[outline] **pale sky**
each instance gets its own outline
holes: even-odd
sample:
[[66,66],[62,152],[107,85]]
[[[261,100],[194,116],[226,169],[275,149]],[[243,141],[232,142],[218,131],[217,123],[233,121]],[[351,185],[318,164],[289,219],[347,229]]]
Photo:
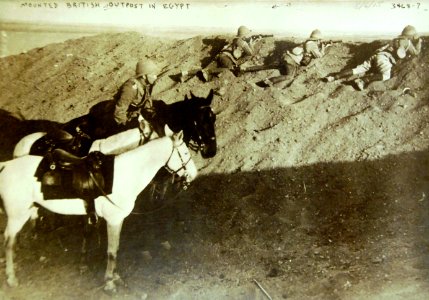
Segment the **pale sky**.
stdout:
[[[44,0],[32,1],[0,0],[0,22],[17,22],[48,23],[69,25],[86,24],[97,26],[102,25],[136,27],[144,31],[167,30],[173,28],[177,31],[188,28],[204,32],[230,32],[234,34],[239,25],[246,25],[255,32],[266,32],[280,35],[292,33],[297,36],[307,36],[313,29],[318,28],[326,35],[346,34],[371,35],[379,34],[396,35],[400,33],[404,26],[410,24],[415,26],[419,32],[429,33],[429,1],[283,1],[198,1],[194,0],[184,1],[150,1],[130,0],[108,1],[58,1]],[[165,8],[163,3],[182,3],[183,7],[173,6]],[[154,3],[156,8],[149,8],[149,3]]]

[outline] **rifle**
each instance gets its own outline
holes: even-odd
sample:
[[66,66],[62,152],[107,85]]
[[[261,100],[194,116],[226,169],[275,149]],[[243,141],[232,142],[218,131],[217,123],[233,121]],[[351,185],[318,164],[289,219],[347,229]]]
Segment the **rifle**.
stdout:
[[273,35],[271,34],[256,34],[258,35],[253,35],[245,39],[248,42],[253,41],[264,38],[273,37]]
[[342,40],[327,40],[329,41],[325,41],[322,43],[326,46],[327,45],[332,45],[338,43],[342,43]]
[[282,67],[282,64],[280,63],[271,63],[273,64],[261,65],[251,66],[245,67],[241,66],[233,70],[234,74],[236,74],[240,75],[244,73],[250,72],[254,72],[266,70],[277,69]]
[[273,37],[273,35],[271,34],[256,34],[258,35],[253,35],[249,37],[254,40],[257,39],[264,38]]

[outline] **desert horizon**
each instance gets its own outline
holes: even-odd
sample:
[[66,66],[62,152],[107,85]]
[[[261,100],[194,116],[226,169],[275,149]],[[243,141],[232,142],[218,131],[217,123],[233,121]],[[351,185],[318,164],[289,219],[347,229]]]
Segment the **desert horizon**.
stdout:
[[[43,47],[53,43],[60,43],[70,39],[75,39],[83,37],[105,33],[137,32],[143,35],[174,40],[192,38],[196,36],[234,35],[236,31],[228,31],[221,28],[187,27],[176,28],[178,27],[150,28],[117,26],[101,25],[97,26],[84,24],[80,25],[43,24],[21,23],[2,23],[0,26],[0,57],[20,54],[35,48]],[[345,42],[371,42],[375,40],[381,40],[390,39],[396,36],[395,34],[388,34],[381,32],[375,32],[371,34],[360,34],[338,31],[325,34],[326,39],[341,40]],[[272,30],[273,31],[255,32],[255,34],[273,34],[275,38],[284,39],[294,39],[303,40],[308,36],[309,32],[299,32]],[[421,34],[423,37],[429,35],[427,32]]]

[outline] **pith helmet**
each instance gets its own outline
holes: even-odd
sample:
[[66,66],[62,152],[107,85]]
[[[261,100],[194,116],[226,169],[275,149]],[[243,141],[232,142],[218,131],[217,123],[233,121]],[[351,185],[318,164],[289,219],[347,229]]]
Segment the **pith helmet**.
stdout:
[[251,31],[245,26],[241,26],[238,28],[237,35],[238,36],[240,37],[249,35]]
[[414,26],[408,25],[403,29],[403,30],[400,36],[401,37],[413,38],[413,37],[417,36],[417,32]]
[[141,76],[150,74],[151,75],[158,75],[159,71],[159,68],[156,63],[151,60],[141,60],[137,63],[136,68],[136,77],[140,77]]
[[322,34],[320,30],[318,29],[316,29],[312,31],[309,38],[311,40],[318,40],[322,39]]

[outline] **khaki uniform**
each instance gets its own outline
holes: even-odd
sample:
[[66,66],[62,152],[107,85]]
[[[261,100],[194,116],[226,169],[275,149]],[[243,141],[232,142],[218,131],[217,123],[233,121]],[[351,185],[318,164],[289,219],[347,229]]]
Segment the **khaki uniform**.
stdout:
[[321,43],[315,40],[307,40],[303,45],[304,52],[304,56],[301,62],[300,63],[301,65],[306,66],[314,59],[323,57],[325,54],[325,46]]
[[360,65],[353,69],[353,75],[359,75],[364,74],[372,68],[374,69],[374,73],[382,76],[382,82],[391,78],[391,72],[393,68],[396,63],[396,60],[393,54],[400,48],[405,49],[405,55],[416,55],[420,54],[421,50],[421,38],[415,46],[411,41],[411,40],[405,37],[398,37],[393,40],[390,44],[384,46],[376,51],[377,52],[373,55],[366,61]]
[[250,57],[254,55],[254,51],[252,46],[250,42],[245,41],[245,39],[241,37],[237,37],[233,39],[232,43],[223,48],[217,57],[218,67],[223,68],[228,68],[235,67],[240,65],[240,60],[246,57]]
[[421,51],[422,44],[422,40],[420,38],[417,42],[415,46],[410,39],[404,37],[400,37],[398,38],[397,38],[392,41],[392,45],[394,49],[398,49],[400,47],[404,48],[406,52],[406,54],[414,55],[419,55]]
[[380,74],[382,77],[382,82],[391,78],[391,71],[393,67],[396,63],[395,59],[391,53],[383,48],[379,50],[367,60],[353,69],[353,75],[362,75],[367,73],[372,68],[376,74]]
[[306,66],[314,59],[323,57],[325,54],[325,47],[319,42],[315,40],[307,40],[304,44],[293,49],[292,52],[288,51],[282,55],[282,63],[283,63],[281,72],[283,75],[267,78],[264,83],[269,85],[278,84],[281,82],[283,87],[288,87],[292,83],[295,76],[300,66]]
[[136,107],[148,109],[152,108],[152,101],[150,96],[151,90],[151,85],[142,83],[141,81],[136,78],[129,78],[121,87],[119,91],[114,98],[115,102],[114,119],[116,123],[122,125],[126,124],[129,120],[129,111],[130,107]]

